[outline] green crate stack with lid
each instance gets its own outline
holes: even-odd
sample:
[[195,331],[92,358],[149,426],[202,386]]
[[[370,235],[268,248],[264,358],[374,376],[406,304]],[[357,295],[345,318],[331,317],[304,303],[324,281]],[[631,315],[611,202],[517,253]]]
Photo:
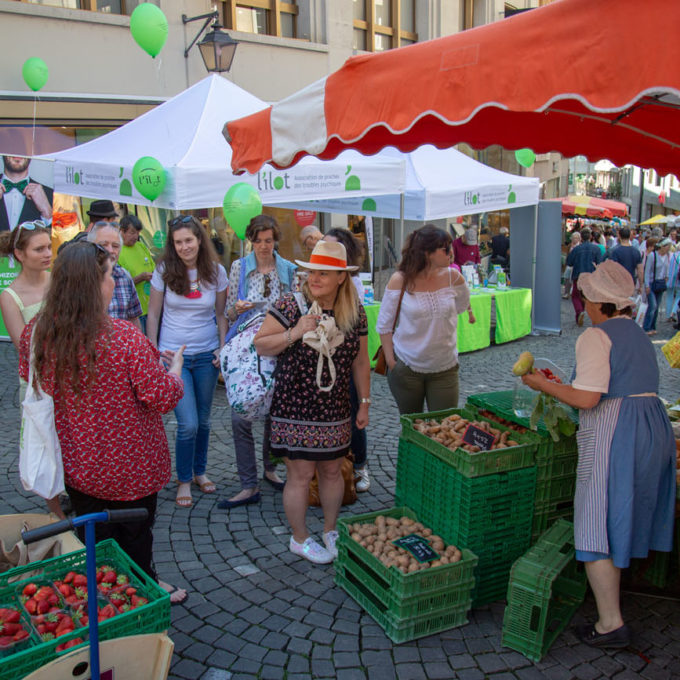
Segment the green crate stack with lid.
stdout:
[[[96,564],[109,564],[132,577],[148,600],[147,604],[116,615],[99,623],[99,637],[101,641],[132,635],[163,632],[170,627],[170,595],[138,567],[117,544],[114,540],[108,539],[96,545]],[[84,574],[86,569],[85,549],[41,561],[36,561],[0,574],[0,602],[22,608],[18,595],[27,583],[37,581],[52,581],[61,579],[70,571],[76,571]],[[86,646],[89,628],[77,626],[74,631],[43,643],[37,633],[31,636],[29,645],[12,655],[0,657],[0,680],[17,680],[57,658],[63,652],[57,652],[57,646],[79,638],[84,640],[82,644]]]
[[423,522],[411,508],[395,507],[388,510],[341,518],[338,524],[338,556],[335,562],[335,582],[357,601],[383,629],[391,640],[397,644],[443,631],[467,623],[467,613],[471,606],[471,592],[475,582],[473,573],[478,559],[471,551],[463,549],[460,561],[405,574],[395,567],[387,567],[375,556],[351,537],[349,526],[372,522],[380,515],[397,519],[404,516]]
[[574,536],[573,524],[560,518],[541,536],[536,544],[513,565],[508,586],[507,599],[502,632],[502,644],[525,655],[536,663],[543,657],[562,630],[566,627],[583,600],[586,590],[586,581],[584,569],[575,559]]
[[430,527],[446,541],[467,548],[476,554],[479,560],[475,574],[477,582],[473,595],[473,604],[478,605],[504,598],[511,564],[530,546],[536,479],[535,459],[537,435],[512,433],[512,437],[520,445],[502,449],[472,453],[459,449],[453,451],[414,429],[414,422],[419,419],[441,420],[455,413],[469,420],[480,420],[472,409],[452,410],[402,416],[402,433],[399,445],[395,502],[412,508],[423,523]]
[[[553,441],[541,418],[535,434],[541,438],[536,454],[537,480],[532,537],[534,541],[559,518],[569,520],[573,519],[573,500],[576,480],[577,446],[575,435],[567,436],[561,435],[559,441]],[[466,408],[475,409],[477,413],[486,410],[503,419],[529,429],[529,419],[517,416],[513,409],[513,391],[500,391],[471,395],[468,399]],[[578,423],[578,413],[572,409],[567,409],[573,420]]]

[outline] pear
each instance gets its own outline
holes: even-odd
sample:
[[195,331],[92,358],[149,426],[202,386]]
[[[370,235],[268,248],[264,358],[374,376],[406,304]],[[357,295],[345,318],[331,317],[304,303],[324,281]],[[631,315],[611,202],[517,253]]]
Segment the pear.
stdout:
[[529,352],[522,352],[519,357],[512,369],[513,374],[517,376],[522,376],[532,371],[533,366],[534,362],[534,356]]

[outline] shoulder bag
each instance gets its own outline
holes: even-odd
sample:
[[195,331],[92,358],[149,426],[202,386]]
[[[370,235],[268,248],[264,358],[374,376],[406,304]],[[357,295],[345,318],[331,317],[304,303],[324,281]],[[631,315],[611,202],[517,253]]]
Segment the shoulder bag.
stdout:
[[46,499],[52,499],[64,490],[64,474],[60,443],[57,435],[54,416],[54,403],[52,397],[46,394],[34,378],[34,356],[33,343],[35,328],[31,337],[28,384],[26,396],[22,404],[23,409],[20,436],[20,448],[19,469],[21,482],[25,490],[33,492]]
[[[382,375],[386,375],[388,370],[384,352],[382,345],[381,345],[373,357],[373,361],[375,361],[374,373]],[[392,330],[393,335],[398,321],[401,306],[405,290],[405,284],[401,290]]]
[[[667,284],[665,279],[658,279],[654,278],[652,282],[651,287],[652,292],[656,293],[660,293],[664,292],[667,288]],[[656,276],[657,254],[658,253],[654,252],[654,267],[653,276]]]

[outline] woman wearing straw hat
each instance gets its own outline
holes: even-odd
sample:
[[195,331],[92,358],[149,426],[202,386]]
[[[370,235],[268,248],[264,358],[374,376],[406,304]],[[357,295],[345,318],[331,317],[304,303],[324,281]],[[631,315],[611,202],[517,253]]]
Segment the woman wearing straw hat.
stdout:
[[576,633],[583,642],[598,647],[620,648],[629,645],[631,634],[622,617],[619,599],[620,570],[629,566],[630,558],[645,558],[650,550],[670,552],[672,545],[676,485],[674,436],[664,407],[657,395],[659,374],[654,347],[643,331],[631,319],[634,284],[628,272],[618,263],[608,260],[598,266],[594,272],[580,274],[577,284],[585,298],[585,307],[594,327],[586,330],[576,342],[576,373],[572,385],[550,382],[539,371],[522,377],[526,385],[551,395],[580,410],[580,426],[577,435],[579,456],[574,507],[576,558],[585,563],[586,573],[595,597],[599,617],[596,623],[577,627]]
[[[368,424],[370,399],[370,368],[367,349],[367,329],[366,316],[348,272],[356,270],[357,266],[348,266],[345,247],[340,243],[321,241],[314,247],[309,262],[296,261],[298,265],[310,271],[302,292],[312,309],[303,314],[292,293],[284,294],[270,310],[254,341],[257,352],[262,355],[279,357],[276,383],[271,409],[271,446],[274,454],[284,458],[287,466],[287,478],[283,494],[284,509],[292,530],[289,547],[292,552],[316,563],[330,563],[337,555],[335,544],[337,538],[336,523],[344,492],[341,464],[350,447],[351,432],[349,382],[352,375],[358,392],[359,406],[355,424],[362,429]],[[310,536],[306,524],[309,484],[316,471],[319,478],[319,493],[324,516],[323,547]],[[322,332],[331,361],[323,358],[318,350]]]

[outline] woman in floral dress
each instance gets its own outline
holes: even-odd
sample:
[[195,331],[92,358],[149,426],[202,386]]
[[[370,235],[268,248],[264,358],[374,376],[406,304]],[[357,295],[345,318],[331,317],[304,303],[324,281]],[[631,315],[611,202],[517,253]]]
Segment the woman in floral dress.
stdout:
[[[302,290],[308,303],[316,302],[322,313],[302,313],[293,293],[285,294],[269,312],[255,339],[255,347],[260,355],[279,356],[275,389],[271,410],[271,446],[274,454],[284,458],[287,466],[287,479],[283,495],[284,509],[292,529],[289,550],[315,563],[330,563],[337,555],[335,544],[337,538],[336,523],[345,489],[340,464],[350,448],[351,430],[349,384],[351,374],[357,388],[360,403],[355,425],[366,428],[370,401],[370,368],[367,349],[367,318],[348,273],[357,268],[347,264],[345,247],[339,243],[320,241],[315,247],[308,263],[297,261],[298,265],[310,271]],[[333,384],[328,361],[324,360],[320,383],[322,390],[317,381],[318,350],[312,348],[303,337],[307,332],[316,330],[322,317],[333,317],[343,339],[331,357],[337,373]],[[319,493],[324,516],[323,547],[309,535],[305,520],[308,503],[309,484],[316,471],[319,478]]]

